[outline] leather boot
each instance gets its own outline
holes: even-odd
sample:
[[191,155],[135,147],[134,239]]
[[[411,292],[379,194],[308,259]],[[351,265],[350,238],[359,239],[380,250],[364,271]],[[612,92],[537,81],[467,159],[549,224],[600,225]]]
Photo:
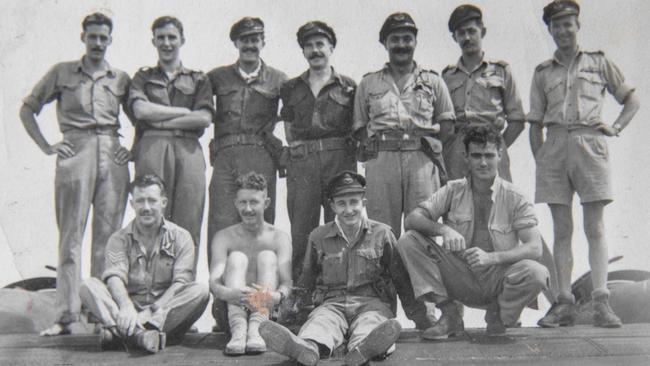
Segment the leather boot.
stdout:
[[241,355],[245,354],[247,333],[247,312],[243,307],[235,305],[228,304],[228,321],[230,328],[231,338],[224,350],[224,354],[231,356]]
[[609,297],[608,295],[603,295],[598,297],[594,298],[593,302],[594,308],[594,314],[593,316],[594,326],[608,328],[618,328],[622,326],[622,322],[618,316],[614,312],[610,306],[608,301]]
[[486,335],[491,336],[502,335],[506,333],[506,327],[502,321],[500,316],[500,312],[498,304],[492,303],[487,307],[484,319],[485,319],[486,323]]
[[356,346],[347,353],[344,361],[345,365],[354,366],[364,365],[370,360],[378,356],[385,354],[398,339],[401,331],[401,327],[399,323],[396,319],[388,319],[379,325],[374,329]]
[[287,356],[301,364],[311,366],[316,365],[320,358],[319,349],[318,345],[314,342],[303,339],[295,335],[287,328],[272,321],[266,320],[260,324],[259,331],[269,348],[278,353]]
[[253,312],[250,316],[248,324],[248,328],[246,344],[246,354],[256,354],[266,352],[267,348],[263,338],[259,335],[259,326],[261,322],[268,319],[268,314],[263,314],[259,312]]
[[436,306],[441,309],[442,315],[435,325],[427,329],[422,333],[421,338],[429,340],[439,340],[458,335],[464,331],[464,323],[458,309],[458,305],[452,301],[446,301]]
[[157,353],[160,349],[160,332],[156,330],[140,330],[135,333],[131,338],[132,343],[138,348],[143,350],[149,353]]

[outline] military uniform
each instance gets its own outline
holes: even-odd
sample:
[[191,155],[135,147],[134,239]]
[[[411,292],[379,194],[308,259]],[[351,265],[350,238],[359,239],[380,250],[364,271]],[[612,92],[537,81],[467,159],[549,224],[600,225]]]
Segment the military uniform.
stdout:
[[[281,141],[273,136],[274,124],[279,120],[278,111],[280,88],[287,78],[285,74],[267,65],[262,60],[256,74],[245,79],[237,64],[215,68],[208,73],[213,92],[216,96],[216,112],[214,122],[214,139],[211,146],[211,155],[213,171],[209,189],[210,200],[208,222],[208,237],[210,241],[217,232],[240,221],[233,203],[237,188],[235,182],[237,177],[252,171],[262,174],[266,177],[268,185],[268,193],[271,203],[265,212],[265,221],[273,224],[275,216],[275,200],[277,164],[273,161],[278,159],[277,153],[281,151]],[[245,18],[233,25],[232,38],[236,39],[240,36],[264,32],[263,23],[257,18]]]
[[[195,246],[199,247],[201,226],[205,197],[205,163],[202,150],[198,140],[203,133],[203,129],[189,130],[154,129],[141,120],[137,122],[137,141],[134,148],[135,174],[140,175],[152,173],[162,178],[165,183],[169,200],[166,209],[165,218],[176,223],[190,232]],[[168,79],[163,70],[157,66],[141,68],[135,75],[129,93],[129,103],[131,107],[136,100],[141,100],[162,105],[187,108],[193,111],[203,109],[212,112],[214,106],[210,82],[204,73],[181,67],[172,80]]]
[[[332,70],[331,78],[322,88],[317,96],[313,95],[309,82],[309,71],[286,82],[281,89],[282,108],[281,116],[285,124],[286,137],[289,145],[289,160],[287,166],[287,203],[292,235],[294,277],[299,276],[299,265],[304,257],[307,238],[310,232],[319,225],[321,205],[323,207],[325,223],[333,220],[334,214],[330,208],[324,188],[328,181],[338,173],[345,170],[356,170],[355,148],[351,138],[352,128],[352,110],[356,85],[353,80]],[[298,37],[303,38],[310,36],[306,31]]]
[[23,102],[38,115],[45,104],[57,99],[57,117],[64,139],[72,144],[75,155],[68,158],[57,157],[55,180],[55,199],[56,215],[59,232],[59,243],[57,273],[57,322],[70,323],[78,320],[80,308],[79,289],[81,282],[81,248],[90,206],[93,205],[91,276],[100,277],[103,271],[104,250],[109,237],[122,223],[128,192],[129,174],[127,164],[118,164],[115,160],[115,152],[120,146],[118,130],[120,126],[118,118],[120,104],[124,106],[130,80],[126,72],[107,66],[107,70],[93,75],[84,68],[82,60],[57,64],[45,75]]
[[[462,254],[445,250],[431,238],[411,229],[399,241],[397,247],[408,270],[416,298],[431,293],[472,306],[499,310],[500,319],[506,325],[512,326],[516,323],[524,307],[535,300],[540,291],[549,285],[549,272],[546,266],[534,260],[523,260],[510,264],[504,264],[475,269],[469,267]],[[434,222],[443,217],[446,224],[464,237],[468,247],[478,247],[487,252],[510,250],[520,244],[516,231],[537,226],[537,221],[532,204],[510,183],[496,176],[489,195],[480,195],[472,189],[471,178],[451,181],[418,206],[426,211]]]
[[[140,242],[133,222],[112,235],[107,246],[105,259],[106,264],[102,279],[90,278],[82,285],[80,294],[84,305],[92,316],[96,317],[105,328],[117,327],[116,319],[120,309],[108,289],[105,283],[110,277],[117,277],[124,283],[129,297],[138,312],[150,307],[154,316],[146,323],[168,334],[172,341],[181,339],[194,322],[199,318],[205,309],[209,300],[208,286],[194,282],[194,244],[188,231],[168,221],[163,221],[156,245],[150,255]],[[158,302],[161,297],[174,282],[184,284],[174,294],[168,302],[162,304]]]
[[535,202],[540,203],[561,204],[570,205],[575,190],[583,203],[612,199],[611,172],[606,136],[595,128],[602,121],[601,114],[606,89],[621,104],[634,89],[625,83],[622,73],[601,51],[591,52],[580,50],[570,65],[564,65],[555,57],[542,63],[536,67],[531,88],[531,106],[528,120],[532,123],[538,123],[547,128],[547,137],[536,155],[536,189]]

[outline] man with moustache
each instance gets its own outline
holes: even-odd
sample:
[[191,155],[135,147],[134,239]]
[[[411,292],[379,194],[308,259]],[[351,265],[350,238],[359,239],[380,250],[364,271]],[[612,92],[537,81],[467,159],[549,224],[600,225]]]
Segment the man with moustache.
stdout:
[[260,327],[260,332],[269,347],[278,353],[286,355],[304,365],[315,365],[321,356],[329,356],[347,340],[347,352],[344,363],[348,365],[361,365],[374,358],[385,356],[395,350],[394,344],[399,336],[401,328],[395,317],[394,295],[397,290],[408,318],[414,320],[419,329],[425,319],[425,307],[415,301],[405,268],[395,248],[396,239],[389,226],[366,218],[363,211],[366,205],[364,177],[351,171],[343,171],[331,179],[326,188],[330,206],[335,213],[335,219],[313,230],[310,235],[299,285],[311,292],[316,306],[296,337],[289,329],[267,320]]
[[[513,185],[497,175],[503,142],[502,134],[488,124],[468,127],[463,141],[469,173],[466,178],[450,181],[410,213],[405,220],[406,234],[400,238],[397,247],[408,270],[416,297],[436,304],[442,310],[442,316],[436,324],[422,333],[423,339],[439,339],[460,333],[464,330],[463,319],[454,300],[466,305],[486,309],[487,335],[505,334],[507,327],[515,326],[524,307],[535,300],[540,291],[548,286],[549,273],[546,267],[537,261],[542,255],[542,245],[533,206]],[[442,237],[442,246],[434,240],[436,236]],[[437,222],[442,216],[444,224]]]
[[[207,74],[210,80],[213,92],[216,96],[216,111],[214,121],[214,139],[211,143],[210,154],[213,170],[209,190],[208,235],[209,243],[213,238],[215,233],[240,221],[234,202],[237,190],[236,178],[241,175],[253,171],[263,174],[267,183],[267,192],[270,202],[264,213],[264,221],[273,224],[275,216],[276,174],[282,150],[282,142],[273,135],[274,126],[278,120],[278,110],[280,87],[287,79],[285,74],[267,65],[260,57],[260,53],[265,45],[264,24],[260,18],[244,17],[232,26],[230,32],[230,39],[239,52],[239,58],[234,64],[215,68]],[[214,301],[212,311],[216,321],[215,330],[223,330],[226,322],[225,303]],[[211,245],[208,245],[208,266],[212,258]],[[280,175],[284,177],[284,168],[280,168]]]
[[83,283],[80,293],[82,302],[92,316],[98,319],[102,326],[100,338],[102,348],[115,348],[125,344],[131,345],[150,353],[156,353],[168,344],[180,343],[186,332],[204,311],[209,300],[208,286],[194,282],[194,244],[188,231],[163,218],[167,202],[165,183],[155,175],[137,176],[131,186],[131,205],[136,215],[133,221],[110,237],[105,254],[105,269],[101,280],[92,277]]
[[[616,136],[629,124],[639,108],[639,101],[632,87],[626,83],[620,70],[601,51],[591,52],[583,50],[578,45],[577,34],[581,27],[578,18],[580,9],[577,3],[571,0],[559,0],[549,4],[544,8],[543,19],[557,47],[554,57],[538,65],[535,70],[531,88],[531,106],[528,119],[531,123],[530,132],[530,143],[536,162],[536,203],[548,203],[552,214],[554,231],[554,248],[553,253],[558,270],[559,295],[547,314],[537,323],[544,328],[571,325],[575,322],[576,314],[575,298],[571,292],[571,275],[573,262],[571,244],[573,228],[572,201],[574,191],[579,195],[583,209],[584,229],[589,247],[589,259],[593,289],[591,295],[594,301],[593,325],[603,327],[621,327],[621,321],[609,306],[609,291],[606,286],[607,278],[608,254],[604,223],[604,207],[612,201],[611,172],[606,138]],[[623,107],[618,117],[610,126],[601,119],[601,113],[606,89]],[[547,128],[546,141],[543,135],[543,127]]]
[[524,128],[525,115],[511,70],[505,61],[487,59],[482,48],[482,40],[487,31],[483,23],[481,10],[473,5],[466,4],[458,7],[451,14],[448,25],[454,41],[460,46],[462,54],[456,65],[451,65],[443,70],[442,76],[449,90],[456,115],[456,122],[447,121],[441,125],[441,136],[445,137],[444,157],[449,179],[459,179],[465,176],[468,172],[463,141],[465,130],[471,125],[488,124],[503,132],[504,144],[499,167],[499,177],[512,182],[507,148],[512,145]]
[[[104,252],[109,236],[119,228],[122,222],[128,193],[129,174],[127,164],[131,156],[129,150],[120,145],[118,132],[120,124],[118,119],[120,104],[126,113],[125,102],[130,79],[126,73],[109,65],[104,56],[112,40],[113,21],[104,14],[94,13],[85,17],[82,23],[81,41],[85,44],[86,52],[81,60],[59,63],[47,73],[24,100],[20,112],[20,117],[28,134],[46,155],[57,155],[55,182],[55,201],[59,238],[57,274],[57,316],[55,324],[40,335],[58,335],[80,330],[73,325],[79,321],[80,308],[79,289],[81,282],[81,248],[89,210],[93,205],[91,273],[92,277],[101,277],[104,266]],[[50,145],[43,136],[35,118],[46,104],[57,100],[57,117],[63,138],[60,142]]]
[[228,303],[228,316],[231,338],[223,351],[227,355],[257,354],[266,351],[266,345],[259,333],[259,325],[263,320],[268,319],[270,311],[289,295],[292,286],[291,267],[291,241],[289,235],[264,221],[264,213],[270,204],[265,176],[254,172],[250,172],[236,179],[237,190],[234,204],[242,221],[218,232],[212,242],[212,256],[210,271],[210,286],[214,298]]
[[372,219],[389,224],[397,235],[401,233],[402,214],[408,213],[440,187],[439,170],[424,150],[431,148],[441,150],[440,143],[434,140],[434,145],[423,144],[423,137],[435,136],[439,130],[439,124],[444,122],[451,123],[454,119],[453,105],[444,82],[435,72],[423,69],[412,59],[417,43],[417,29],[411,16],[405,13],[395,13],[388,17],[380,30],[379,39],[389,53],[389,61],[381,70],[370,73],[363,77],[355,97],[354,120],[354,135],[360,139],[364,150],[360,159],[365,160],[365,171],[368,182],[368,216]]
[[212,120],[213,103],[211,86],[207,76],[201,72],[188,69],[182,65],[179,55],[180,49],[185,42],[182,23],[176,18],[169,16],[163,16],[154,21],[151,28],[153,35],[152,43],[158,52],[158,65],[154,67],[143,67],[135,74],[129,93],[129,104],[137,121],[136,141],[134,143],[134,155],[136,175],[156,174],[166,182],[170,204],[166,205],[165,218],[171,220],[190,232],[195,246],[199,246],[205,196],[205,163],[202,150],[198,140]]
[[293,252],[293,278],[299,278],[300,264],[304,257],[308,234],[319,225],[321,205],[324,211],[324,222],[331,222],[335,216],[328,203],[325,188],[328,181],[343,170],[356,170],[355,148],[351,138],[352,126],[352,109],[356,84],[352,79],[336,72],[330,64],[330,58],[337,43],[334,30],[322,21],[311,21],[300,27],[297,33],[298,42],[309,65],[309,69],[301,75],[286,82],[281,89],[281,97],[283,105],[281,116],[285,124],[285,132],[289,147],[289,160],[287,166],[287,203],[291,229]]

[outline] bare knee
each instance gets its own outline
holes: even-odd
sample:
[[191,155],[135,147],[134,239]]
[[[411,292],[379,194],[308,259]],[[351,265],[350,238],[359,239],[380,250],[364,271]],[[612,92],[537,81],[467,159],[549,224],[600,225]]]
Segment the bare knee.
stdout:
[[80,286],[79,294],[82,299],[89,296],[90,294],[98,291],[104,284],[101,280],[98,279],[93,277],[91,277],[83,281],[83,282]]
[[276,253],[270,250],[264,250],[259,252],[257,256],[257,266],[258,270],[269,269],[275,269],[278,265],[278,261]]
[[247,255],[242,252],[238,251],[232,251],[228,256],[227,263],[227,267],[230,271],[231,270],[235,268],[241,268],[246,269],[248,266],[248,259]]
[[555,245],[568,241],[570,242],[573,231],[573,220],[572,216],[571,207],[566,205],[550,204],[549,207],[550,207],[553,221],[553,226],[555,241]]
[[600,202],[594,202],[590,203],[583,204],[584,220],[584,226],[585,234],[591,245],[592,238],[598,240],[604,237],[605,233],[604,223],[603,216],[603,212],[604,204]]

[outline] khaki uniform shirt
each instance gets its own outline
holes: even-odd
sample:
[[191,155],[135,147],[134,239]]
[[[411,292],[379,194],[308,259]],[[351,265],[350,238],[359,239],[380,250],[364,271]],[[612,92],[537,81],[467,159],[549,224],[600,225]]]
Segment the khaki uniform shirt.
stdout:
[[282,72],[266,65],[265,62],[261,62],[259,74],[249,80],[245,80],[240,73],[237,64],[215,68],[207,74],[212,86],[212,90],[216,96],[216,112],[214,120],[215,126],[215,137],[220,137],[232,134],[258,134],[263,131],[271,133],[278,119],[278,108],[281,85],[287,80],[287,76]]
[[602,123],[601,114],[606,89],[621,105],[626,98],[634,89],[625,83],[622,73],[601,51],[591,52],[579,50],[575,57],[569,65],[563,65],[555,55],[553,59],[545,61],[536,67],[533,78],[531,89],[531,106],[528,121],[535,123],[543,123],[543,125],[559,125],[579,127],[592,126]]
[[389,65],[387,63],[382,70],[365,75],[359,85],[355,99],[354,114],[354,131],[366,127],[369,137],[382,131],[391,130],[416,135],[435,133],[439,131],[439,122],[447,120],[453,121],[455,119],[452,102],[445,84],[441,78],[433,71],[425,70],[416,65],[402,91],[399,91],[390,73]]
[[356,83],[349,77],[339,74],[333,70],[330,80],[323,86],[316,98],[312,93],[309,82],[309,70],[298,77],[291,79],[284,84],[281,90],[282,107],[281,116],[285,124],[286,137],[288,142],[300,140],[311,140],[338,137],[347,137],[351,135],[352,129],[352,113]]
[[51,68],[22,102],[27,105],[38,115],[44,105],[53,101],[57,100],[57,115],[60,132],[76,129],[85,129],[101,127],[112,127],[119,128],[120,123],[118,119],[120,103],[124,107],[130,82],[129,76],[123,71],[113,68],[108,64],[105,72],[96,73],[95,78],[83,67],[82,60],[60,63]]
[[500,61],[489,61],[484,58],[480,65],[473,71],[466,70],[461,58],[456,65],[449,66],[443,70],[442,76],[449,90],[454,107],[457,122],[472,124],[491,124],[499,130],[504,129],[506,121],[516,121],[523,122],[526,118],[516,85],[513,79],[511,70],[507,63]]
[[135,223],[133,221],[124,228],[111,235],[106,247],[105,270],[101,280],[106,281],[113,276],[119,277],[124,283],[131,300],[135,302],[141,307],[149,305],[158,300],[172,284],[176,282],[185,284],[194,280],[194,246],[191,236],[188,231],[169,221],[163,221],[157,241],[159,244],[155,246],[149,257],[143,243],[139,243],[134,227]]

